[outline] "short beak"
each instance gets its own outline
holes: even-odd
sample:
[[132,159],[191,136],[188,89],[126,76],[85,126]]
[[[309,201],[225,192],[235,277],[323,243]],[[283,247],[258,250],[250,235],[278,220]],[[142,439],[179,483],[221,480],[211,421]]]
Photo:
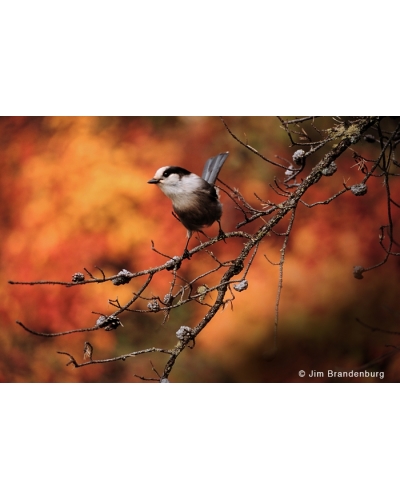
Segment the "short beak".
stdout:
[[151,184],[155,184],[159,183],[159,180],[157,179],[153,179],[155,178],[151,179],[148,181],[146,182]]

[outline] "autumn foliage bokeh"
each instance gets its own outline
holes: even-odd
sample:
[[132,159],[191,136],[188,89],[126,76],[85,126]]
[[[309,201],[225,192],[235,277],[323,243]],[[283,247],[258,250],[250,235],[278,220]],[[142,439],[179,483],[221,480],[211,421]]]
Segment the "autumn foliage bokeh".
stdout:
[[[129,300],[138,287],[135,281],[117,288],[110,283],[67,288],[55,285],[10,285],[7,280],[24,281],[51,280],[70,281],[72,274],[86,268],[99,277],[98,265],[108,276],[125,269],[134,272],[161,264],[166,260],[151,250],[151,239],[158,250],[172,256],[182,254],[187,232],[171,214],[171,203],[155,186],[146,184],[160,165],[179,165],[200,174],[206,158],[227,150],[231,153],[219,177],[232,187],[237,187],[245,198],[257,208],[260,203],[254,193],[266,200],[281,201],[268,185],[284,173],[271,166],[233,140],[217,117],[169,118],[57,117],[33,118],[13,117],[0,119],[1,154],[0,159],[1,232],[0,381],[7,382],[137,381],[133,374],[152,376],[150,360],[161,372],[166,356],[152,354],[125,361],[74,369],[57,351],[67,351],[81,359],[84,341],[93,343],[96,358],[107,358],[149,347],[172,347],[176,341],[175,332],[180,325],[193,326],[205,313],[205,306],[192,302],[172,312],[170,320],[163,326],[161,314],[125,314],[120,317],[124,327],[112,332],[100,331],[50,338],[31,335],[16,324],[17,319],[38,332],[56,332],[93,326],[98,318],[91,311],[109,315],[114,311],[107,299]],[[287,251],[281,303],[277,355],[271,360],[269,355],[273,348],[273,329],[278,270],[265,259],[278,262],[283,238],[272,235],[264,240],[248,276],[249,289],[237,295],[232,307],[220,312],[197,339],[194,350],[187,349],[178,360],[171,376],[171,381],[228,382],[309,381],[298,377],[298,370],[353,369],[385,353],[385,345],[397,340],[364,328],[355,319],[389,330],[400,330],[398,306],[400,259],[390,258],[387,264],[357,281],[352,274],[353,265],[371,266],[384,257],[378,241],[379,227],[387,223],[386,201],[382,181],[369,184],[368,196],[356,197],[349,192],[333,203],[309,209],[300,205]],[[272,159],[277,155],[290,160],[294,151],[275,117],[231,117],[226,120],[239,137]],[[339,173],[316,184],[304,200],[310,203],[328,198],[341,189],[343,181],[351,185],[363,179],[349,151],[337,161]],[[210,256],[199,254],[183,263],[180,273],[190,279],[214,265]],[[231,231],[242,218],[231,200],[222,192],[224,231]],[[222,259],[234,258],[243,242],[232,239],[214,246],[212,251]],[[384,381],[397,381],[400,377],[400,362],[395,356],[378,368],[385,371]],[[149,292],[162,296],[167,293],[171,278],[166,271],[156,276]],[[399,202],[400,186],[392,184],[392,196]],[[212,236],[219,231],[216,225],[205,231]],[[257,222],[246,228],[248,232],[257,228]],[[394,208],[394,221],[398,221],[398,208]]]

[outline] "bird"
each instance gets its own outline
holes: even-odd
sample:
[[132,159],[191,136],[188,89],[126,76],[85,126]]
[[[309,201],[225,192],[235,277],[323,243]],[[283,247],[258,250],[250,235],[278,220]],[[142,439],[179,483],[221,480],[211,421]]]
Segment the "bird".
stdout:
[[201,177],[179,166],[165,166],[158,169],[153,178],[148,181],[149,184],[156,184],[166,196],[171,199],[174,212],[179,220],[187,230],[187,240],[183,256],[183,258],[190,258],[187,248],[191,237],[194,231],[203,232],[202,228],[211,226],[214,222],[218,222],[219,226],[219,237],[224,238],[225,235],[221,227],[220,221],[222,214],[222,205],[219,199],[219,191],[214,184],[222,167],[230,152],[224,152],[208,159],[205,163]]

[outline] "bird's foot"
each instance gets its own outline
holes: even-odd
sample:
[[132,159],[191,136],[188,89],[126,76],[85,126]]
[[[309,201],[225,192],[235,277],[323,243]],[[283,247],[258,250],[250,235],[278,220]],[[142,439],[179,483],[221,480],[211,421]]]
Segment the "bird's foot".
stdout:
[[187,248],[185,248],[185,249],[182,256],[182,260],[185,259],[186,259],[190,260],[190,256],[189,252]]
[[222,239],[226,245],[226,235],[222,229],[221,226],[219,228],[218,239]]

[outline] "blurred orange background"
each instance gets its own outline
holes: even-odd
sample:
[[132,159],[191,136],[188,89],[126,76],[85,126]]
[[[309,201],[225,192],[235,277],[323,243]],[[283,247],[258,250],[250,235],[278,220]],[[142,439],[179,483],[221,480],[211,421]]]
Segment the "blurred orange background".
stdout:
[[[68,351],[82,362],[84,341],[92,342],[95,358],[108,358],[151,347],[173,348],[177,340],[175,334],[180,325],[194,326],[206,312],[205,306],[193,302],[172,311],[170,320],[162,326],[163,315],[125,313],[119,317],[125,327],[109,332],[102,330],[53,338],[33,336],[14,323],[17,319],[34,330],[49,333],[94,326],[97,318],[92,311],[110,315],[114,310],[107,300],[118,298],[123,305],[144,280],[117,287],[109,283],[66,288],[58,285],[12,286],[7,281],[71,280],[72,274],[86,268],[99,277],[98,265],[108,276],[125,269],[134,272],[164,263],[165,259],[151,250],[151,239],[158,250],[172,256],[181,254],[186,241],[186,230],[171,214],[171,203],[149,180],[161,165],[179,165],[200,175],[206,159],[224,151],[231,151],[219,178],[240,191],[251,205],[261,207],[254,193],[265,200],[282,201],[268,186],[277,177],[282,178],[283,171],[269,165],[233,140],[217,117],[141,118],[99,117],[0,118],[1,156],[0,196],[1,200],[0,286],[3,298],[0,305],[0,378],[1,382],[138,382],[134,374],[153,377],[150,360],[161,374],[167,357],[159,353],[111,363],[74,369],[58,351]],[[385,266],[366,274],[363,280],[353,279],[353,265],[372,266],[385,256],[379,244],[379,227],[387,223],[386,199],[382,178],[369,184],[368,196],[357,197],[348,192],[332,203],[309,209],[300,205],[286,254],[276,356],[271,359],[278,268],[264,258],[278,263],[283,239],[272,234],[263,241],[248,276],[249,290],[237,294],[232,309],[226,306],[199,335],[194,349],[187,349],[178,359],[169,378],[176,382],[304,382],[329,380],[298,376],[298,371],[352,370],[388,352],[387,344],[396,344],[396,337],[372,331],[359,324],[355,318],[387,330],[400,330],[398,302],[400,259],[391,257]],[[276,155],[290,160],[295,150],[275,117],[230,117],[225,119],[237,136],[274,161]],[[363,179],[350,150],[337,160],[338,172],[314,185],[303,199],[309,203],[326,199],[342,188],[343,180],[349,186]],[[346,379],[355,382],[384,382],[400,380],[400,358],[394,356],[370,369],[384,371],[384,379]],[[216,263],[206,254],[198,254],[182,264],[180,274],[190,280]],[[221,192],[224,209],[222,228],[230,232],[241,219],[232,201]],[[222,259],[234,258],[240,251],[243,241],[231,239],[213,246],[213,252]],[[166,271],[157,275],[144,295],[166,295],[172,276]],[[361,143],[353,149],[374,158],[375,146]],[[399,203],[400,187],[392,182],[392,197]],[[205,230],[208,235],[217,235],[217,225]],[[242,228],[249,232],[258,228],[258,222]],[[209,277],[206,285],[215,285],[217,277]],[[396,225],[399,209],[393,207],[393,218]],[[306,174],[323,153],[307,165]],[[286,225],[280,224],[277,230],[285,231]]]

